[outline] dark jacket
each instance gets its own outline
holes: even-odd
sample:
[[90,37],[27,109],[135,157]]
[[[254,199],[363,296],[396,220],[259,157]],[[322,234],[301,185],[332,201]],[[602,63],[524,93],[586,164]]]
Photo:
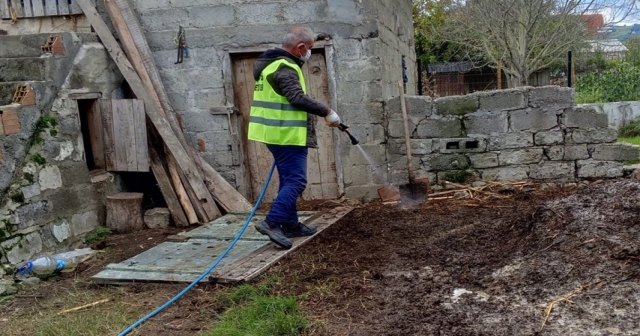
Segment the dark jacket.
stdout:
[[[293,69],[283,65],[275,72],[266,79],[278,94],[286,97],[287,101],[293,106],[298,109],[308,113],[307,124],[307,147],[318,148],[315,128],[315,119],[314,115],[324,117],[328,114],[329,108],[323,104],[311,98],[303,92],[297,72]],[[254,79],[258,80],[263,70],[274,61],[281,59],[286,59],[297,64],[302,67],[304,62],[290,53],[282,49],[277,48],[268,50],[259,57],[254,66]]]

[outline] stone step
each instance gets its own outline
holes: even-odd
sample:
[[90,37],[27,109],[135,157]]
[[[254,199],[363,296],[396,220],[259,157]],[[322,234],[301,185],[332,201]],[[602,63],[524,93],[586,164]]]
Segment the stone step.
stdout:
[[50,61],[50,57],[25,57],[23,58],[0,58],[0,82],[29,81],[43,81],[48,80],[49,67]]
[[39,81],[17,81],[13,82],[0,82],[0,106],[8,105],[12,103],[12,100],[19,83],[27,83],[31,84],[32,89],[36,92],[36,104],[38,105],[45,100],[49,99],[56,91],[51,82]]

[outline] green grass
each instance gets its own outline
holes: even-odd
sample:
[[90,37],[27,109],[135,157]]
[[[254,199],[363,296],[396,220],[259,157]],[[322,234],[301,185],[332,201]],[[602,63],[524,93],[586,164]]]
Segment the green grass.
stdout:
[[618,142],[622,142],[629,143],[635,145],[640,145],[640,136],[638,137],[624,137],[618,138]]
[[90,235],[86,238],[86,243],[91,243],[102,240],[103,239],[105,235],[112,233],[111,229],[104,227],[99,227],[96,232]]
[[309,323],[301,311],[295,297],[284,297],[271,294],[267,283],[256,288],[249,285],[243,285],[233,290],[222,298],[224,304],[231,307],[220,315],[218,323],[201,335],[214,336],[291,336],[298,335],[308,327]]

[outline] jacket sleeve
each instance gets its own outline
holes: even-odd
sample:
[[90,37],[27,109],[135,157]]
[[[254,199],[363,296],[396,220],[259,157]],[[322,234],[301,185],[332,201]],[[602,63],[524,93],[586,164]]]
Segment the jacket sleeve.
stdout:
[[267,79],[274,88],[278,94],[284,95],[291,105],[298,109],[324,118],[329,112],[329,107],[313,99],[304,93],[301,86],[297,72],[293,69],[286,66],[282,66]]

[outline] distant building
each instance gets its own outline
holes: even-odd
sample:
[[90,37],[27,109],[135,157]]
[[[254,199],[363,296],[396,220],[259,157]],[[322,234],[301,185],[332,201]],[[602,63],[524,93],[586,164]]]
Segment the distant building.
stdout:
[[587,15],[582,15],[581,18],[582,22],[585,24],[587,31],[587,35],[593,38],[597,38],[601,30],[605,27],[605,22],[603,14],[589,14]]
[[628,50],[626,46],[623,43],[616,39],[606,39],[604,40],[592,40],[586,41],[590,46],[590,52],[594,53],[599,51],[605,53],[605,58],[610,60],[615,59],[623,59],[625,56]]

